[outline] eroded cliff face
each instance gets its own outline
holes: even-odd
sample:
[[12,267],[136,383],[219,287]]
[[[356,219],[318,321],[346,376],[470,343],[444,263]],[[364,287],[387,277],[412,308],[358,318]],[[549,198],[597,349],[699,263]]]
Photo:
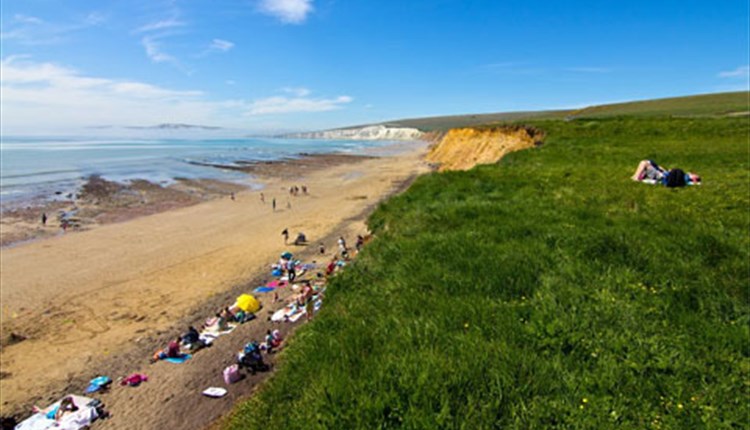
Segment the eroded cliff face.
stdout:
[[505,127],[481,128],[462,128],[452,129],[443,135],[435,137],[435,144],[426,157],[428,162],[439,164],[439,171],[452,170],[467,170],[478,164],[488,164],[497,162],[507,153],[540,145],[543,138],[543,132],[529,127],[513,126]]

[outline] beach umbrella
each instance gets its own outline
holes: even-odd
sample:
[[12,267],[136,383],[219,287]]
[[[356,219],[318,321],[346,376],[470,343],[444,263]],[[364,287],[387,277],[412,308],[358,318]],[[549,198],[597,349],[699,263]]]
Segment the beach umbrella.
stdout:
[[247,294],[242,294],[237,298],[236,302],[236,306],[245,312],[250,313],[254,313],[260,309],[260,304],[254,296]]

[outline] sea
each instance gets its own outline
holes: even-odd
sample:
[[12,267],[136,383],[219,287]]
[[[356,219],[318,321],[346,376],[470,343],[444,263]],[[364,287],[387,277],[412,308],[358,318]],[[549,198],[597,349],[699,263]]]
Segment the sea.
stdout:
[[240,161],[270,161],[298,157],[302,154],[336,153],[366,154],[394,144],[389,141],[367,141],[264,138],[201,139],[75,138],[67,137],[1,137],[0,142],[0,205],[6,209],[33,201],[63,199],[68,195],[76,192],[89,176],[95,174],[109,180],[125,183],[135,179],[143,179],[165,186],[174,182],[176,178],[203,178],[234,182],[258,189],[260,185],[250,175],[233,170],[218,168],[213,166],[231,166]]

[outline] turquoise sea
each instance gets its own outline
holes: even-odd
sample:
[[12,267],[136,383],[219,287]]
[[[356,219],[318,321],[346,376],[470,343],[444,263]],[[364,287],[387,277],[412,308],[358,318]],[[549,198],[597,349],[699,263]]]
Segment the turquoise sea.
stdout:
[[209,178],[242,183],[250,187],[257,186],[250,175],[230,170],[194,164],[231,165],[239,161],[267,161],[298,156],[303,153],[329,153],[333,152],[364,153],[392,143],[383,141],[364,141],[258,138],[193,140],[187,139],[152,139],[3,137],[0,141],[0,202],[5,207],[17,203],[40,199],[51,199],[71,193],[75,193],[89,175],[98,174],[106,179],[123,182],[135,179],[144,179],[167,186],[177,178]]

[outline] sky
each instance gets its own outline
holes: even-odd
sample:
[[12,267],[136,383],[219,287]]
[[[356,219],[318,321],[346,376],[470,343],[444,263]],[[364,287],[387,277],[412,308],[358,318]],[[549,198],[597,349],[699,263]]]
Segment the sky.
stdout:
[[571,108],[613,102],[749,89],[750,15],[748,0],[631,0],[567,1],[517,0],[107,0],[3,0],[0,4],[0,135],[14,135],[77,132],[111,126],[148,126],[163,123],[183,123],[222,127],[244,133],[273,133],[287,131],[314,130],[426,116]]

